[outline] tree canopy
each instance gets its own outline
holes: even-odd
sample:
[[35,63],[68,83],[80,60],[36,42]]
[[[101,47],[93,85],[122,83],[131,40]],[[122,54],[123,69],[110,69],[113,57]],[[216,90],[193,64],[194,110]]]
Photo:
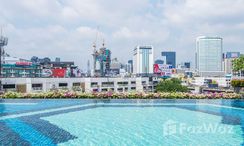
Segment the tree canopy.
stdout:
[[233,60],[233,71],[237,71],[236,72],[240,71],[244,71],[244,56],[242,56]]
[[188,90],[189,89],[185,86],[181,85],[181,80],[180,80],[176,78],[170,78],[172,79],[168,79],[160,81],[156,88],[156,91],[159,92],[187,92]]

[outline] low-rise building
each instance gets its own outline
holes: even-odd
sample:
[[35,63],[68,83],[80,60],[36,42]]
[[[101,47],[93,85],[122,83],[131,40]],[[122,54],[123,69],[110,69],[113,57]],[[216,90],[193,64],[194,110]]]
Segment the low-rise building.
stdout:
[[219,87],[229,87],[231,86],[230,82],[231,84],[231,77],[227,76],[223,77],[194,77],[194,80],[192,80],[192,84],[196,86],[207,86],[209,82],[210,81],[215,82],[217,83]]
[[44,91],[44,92],[57,89],[67,89],[71,90],[75,88],[80,90],[84,92],[104,92],[108,91],[121,92],[130,92],[134,91],[143,92],[141,91],[149,92],[153,92],[158,82],[157,78],[148,77],[124,78],[119,77],[117,78],[2,78],[2,82],[3,90],[8,91],[10,90],[20,92],[28,92],[26,93],[35,92],[40,92]]

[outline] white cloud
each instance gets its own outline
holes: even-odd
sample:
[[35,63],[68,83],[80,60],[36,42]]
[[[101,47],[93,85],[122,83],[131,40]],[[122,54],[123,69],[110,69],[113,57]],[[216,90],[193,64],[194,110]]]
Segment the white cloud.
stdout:
[[150,44],[154,45],[157,58],[160,56],[160,52],[166,49],[171,48],[177,52],[178,61],[189,60],[193,61],[195,42],[195,38],[199,35],[217,35],[224,38],[224,48],[233,48],[237,50],[243,47],[244,44],[242,40],[244,36],[243,32],[244,24],[243,10],[244,0],[206,0],[202,1],[196,0],[182,0],[167,1],[157,0],[153,1],[147,0],[119,0],[117,1],[109,0],[22,0],[0,0],[0,25],[3,25],[5,34],[9,37],[9,44],[6,49],[11,55],[29,58],[34,55],[43,57],[46,56],[59,56],[64,60],[75,60],[77,64],[86,67],[87,60],[91,58],[91,50],[92,44],[95,40],[97,32],[97,27],[99,26],[97,45],[101,44],[102,39],[105,39],[106,44],[112,51],[112,56],[117,57],[121,60],[126,61],[132,57],[132,49],[139,44]]

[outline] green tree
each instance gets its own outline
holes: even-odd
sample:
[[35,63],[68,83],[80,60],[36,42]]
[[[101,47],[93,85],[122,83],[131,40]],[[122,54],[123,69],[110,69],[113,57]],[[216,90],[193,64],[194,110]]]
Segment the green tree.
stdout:
[[243,71],[244,71],[244,56],[240,56],[242,57],[237,58],[232,61],[233,65],[233,71],[238,72],[240,72],[240,76],[241,76]]
[[167,79],[160,82],[159,83],[156,87],[156,91],[159,92],[187,92],[188,90],[189,89],[185,86],[181,85],[181,80],[180,80],[176,78],[170,78],[172,79]]

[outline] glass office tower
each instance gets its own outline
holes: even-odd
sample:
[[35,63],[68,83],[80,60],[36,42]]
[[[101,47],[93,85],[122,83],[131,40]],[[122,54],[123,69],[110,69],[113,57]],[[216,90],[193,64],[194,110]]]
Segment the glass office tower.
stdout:
[[166,51],[168,52],[162,52],[161,55],[166,58],[166,64],[171,65],[172,65],[173,68],[176,68],[176,52]]
[[152,74],[153,72],[153,54],[153,47],[151,46],[138,46],[134,49],[133,60],[133,73],[139,75],[143,75]]
[[222,63],[223,57],[222,59],[223,49],[223,39],[219,37],[211,37],[201,36],[203,37],[198,37],[196,40],[196,69],[197,73],[201,76],[221,76],[223,73],[222,67]]

